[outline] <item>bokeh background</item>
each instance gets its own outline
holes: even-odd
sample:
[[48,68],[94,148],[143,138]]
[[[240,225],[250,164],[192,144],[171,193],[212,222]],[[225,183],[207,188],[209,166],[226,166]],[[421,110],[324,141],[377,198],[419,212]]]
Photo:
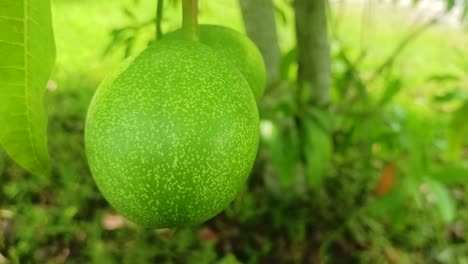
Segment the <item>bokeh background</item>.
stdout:
[[[129,222],[111,208],[98,191],[89,172],[84,151],[83,132],[87,107],[95,90],[103,78],[126,56],[137,53],[154,40],[156,1],[104,0],[53,0],[54,27],[57,47],[57,64],[47,87],[46,102],[49,115],[49,146],[54,168],[49,178],[29,175],[4,154],[0,154],[0,263],[331,263],[429,263],[468,264],[468,60],[468,29],[462,1],[356,1],[331,1],[327,8],[329,40],[332,60],[331,104],[326,110],[310,107],[311,118],[321,127],[299,132],[294,121],[297,102],[292,99],[296,78],[294,14],[290,1],[275,0],[276,27],[281,55],[278,81],[271,85],[259,106],[261,118],[261,142],[257,162],[245,188],[224,212],[200,226],[176,229],[147,230]],[[200,1],[200,22],[224,25],[245,32],[241,11],[236,0]],[[166,0],[162,30],[168,32],[180,26],[180,3]],[[318,158],[318,162],[308,164],[299,158],[299,152]],[[455,2],[455,7],[446,13],[446,2]]]

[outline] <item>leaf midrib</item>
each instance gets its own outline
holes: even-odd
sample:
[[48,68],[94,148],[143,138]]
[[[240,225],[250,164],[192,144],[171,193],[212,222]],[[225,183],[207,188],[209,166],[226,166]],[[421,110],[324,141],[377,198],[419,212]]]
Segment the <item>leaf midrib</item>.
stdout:
[[28,35],[27,37],[28,31],[28,0],[23,0],[24,18],[23,17],[24,29],[24,77],[25,75],[24,82],[24,86],[26,105],[26,111],[27,127],[28,135],[30,143],[33,153],[34,160],[38,166],[38,167],[42,167],[38,159],[38,151],[36,146],[34,143],[32,136],[31,122],[30,109],[30,95],[28,90],[29,84],[29,69],[28,58],[29,54],[28,47],[29,43],[28,42]]

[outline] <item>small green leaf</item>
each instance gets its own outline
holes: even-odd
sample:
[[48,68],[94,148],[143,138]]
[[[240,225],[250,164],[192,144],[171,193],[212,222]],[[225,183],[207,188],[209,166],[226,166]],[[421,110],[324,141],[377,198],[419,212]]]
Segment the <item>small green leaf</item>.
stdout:
[[237,258],[231,253],[228,254],[218,261],[218,264],[241,264],[241,262],[237,260]]
[[132,21],[136,21],[137,19],[135,14],[132,9],[131,11],[130,8],[122,6],[122,11],[127,18]]
[[464,0],[463,3],[462,7],[463,7],[462,13],[460,17],[461,20],[463,20],[466,16],[468,13],[468,0]]
[[[271,161],[279,177],[279,183],[282,190],[291,190],[294,184],[294,169],[299,160],[298,155],[295,150],[296,150],[294,139],[294,131],[291,125],[281,128],[271,122],[267,122],[263,121],[261,124],[262,138],[267,148],[270,152],[271,157]],[[271,131],[271,136],[267,137],[263,134],[265,129]],[[268,128],[264,127],[268,124]]]
[[280,74],[280,78],[283,80],[288,80],[291,75],[291,70],[293,66],[297,64],[297,48],[295,47],[282,56],[279,67]]
[[319,126],[314,120],[308,119],[303,119],[304,125],[303,141],[304,143],[304,151],[306,163],[306,172],[309,184],[312,187],[318,187],[322,182],[326,173],[331,157],[333,149],[332,141],[329,133]]
[[369,211],[373,216],[380,217],[387,216],[394,221],[393,217],[398,215],[396,212],[404,208],[405,202],[409,197],[408,193],[401,190],[401,184],[395,186],[391,191],[387,193],[383,196],[372,201],[369,206]]
[[379,105],[381,106],[385,105],[389,102],[396,96],[403,86],[403,85],[400,79],[394,79],[389,81],[381,98],[380,97]]
[[418,191],[418,186],[417,182],[413,179],[409,177],[405,177],[398,180],[390,192],[386,193],[385,195],[374,200],[370,203],[368,209],[371,214],[377,217],[386,217],[393,223],[398,223],[402,220],[400,218],[404,216],[405,207],[408,201],[412,199],[412,195]]
[[436,168],[431,171],[431,176],[438,181],[448,185],[457,184],[466,184],[468,181],[468,164],[456,163],[454,164],[450,164]]
[[310,107],[307,112],[312,119],[316,121],[316,122],[325,132],[330,133],[331,133],[336,125],[337,121],[337,118],[329,111],[316,107]]
[[445,0],[447,1],[446,10],[447,12],[451,10],[452,10],[455,5],[455,0]]
[[426,182],[428,186],[430,191],[435,198],[435,203],[437,206],[438,212],[444,222],[449,223],[453,221],[455,217],[456,207],[455,203],[453,199],[450,195],[447,187],[442,184],[438,181],[429,178]]
[[287,25],[288,21],[286,13],[282,8],[276,5],[275,4],[274,9],[276,14],[280,19],[280,20],[283,24]]
[[444,103],[456,100],[463,100],[468,98],[468,93],[462,92],[464,91],[460,88],[457,87],[445,93],[438,95],[433,96],[432,100],[437,103]]
[[131,56],[133,48],[134,48],[135,40],[135,36],[131,36],[133,37],[129,37],[126,41],[125,39],[125,45],[124,58],[127,58]]
[[428,78],[427,77],[427,81],[432,82],[442,83],[449,82],[456,82],[460,81],[460,77],[457,75],[449,73],[444,73],[440,74],[436,74],[432,75]]
[[458,110],[454,112],[450,126],[448,136],[448,151],[447,155],[449,160],[456,160],[459,158],[461,149],[462,149],[464,143],[465,137],[468,131],[468,121],[466,117],[468,116],[468,101],[465,101],[464,103]]
[[43,98],[45,87],[55,60],[55,47],[52,29],[50,0],[2,0],[0,4],[0,125],[0,143],[11,157],[23,167],[34,174],[43,175],[49,171],[49,161],[46,136],[47,117],[43,103]]

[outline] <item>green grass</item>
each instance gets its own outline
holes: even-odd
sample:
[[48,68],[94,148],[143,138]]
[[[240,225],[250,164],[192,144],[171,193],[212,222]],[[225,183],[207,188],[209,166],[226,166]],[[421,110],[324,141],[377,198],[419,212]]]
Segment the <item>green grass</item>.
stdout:
[[[405,80],[405,91],[400,95],[400,99],[408,105],[414,104],[414,97],[425,97],[440,93],[440,87],[427,86],[427,79],[436,74],[455,74],[463,76],[467,76],[468,70],[463,59],[468,56],[468,35],[462,30],[435,25],[429,28],[402,50],[398,57],[394,66],[401,78]],[[406,37],[408,33],[413,32],[421,26],[421,21],[408,14],[412,11],[404,11],[388,5],[380,5],[373,3],[373,13],[367,13],[363,11],[363,7],[347,5],[340,11],[336,10],[335,15],[340,17],[334,17],[331,24],[338,20],[338,25],[330,27],[345,47],[349,47],[352,58],[356,58],[363,48],[369,53],[360,68],[364,71],[372,71],[386,59],[400,42]],[[468,87],[459,87],[466,90]]]

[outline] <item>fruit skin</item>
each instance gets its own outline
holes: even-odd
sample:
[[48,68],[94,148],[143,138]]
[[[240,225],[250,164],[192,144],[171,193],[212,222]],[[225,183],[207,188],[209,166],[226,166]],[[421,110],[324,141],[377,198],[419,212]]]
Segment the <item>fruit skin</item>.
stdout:
[[[254,43],[247,37],[241,33],[227,27],[216,25],[203,24],[199,26],[199,36],[200,42],[209,46],[220,55],[223,56],[241,72],[249,84],[255,97],[257,102],[259,102],[263,95],[266,83],[266,71],[263,58],[260,52]],[[182,37],[182,30],[180,29],[168,34],[163,38],[171,38]]]
[[224,60],[215,55],[209,47],[199,43],[177,40],[160,41],[148,48],[108,77],[101,85],[93,98],[87,117],[85,133],[86,152],[93,177],[102,193],[111,205],[130,220],[147,227],[174,227],[200,223],[216,215],[230,203],[244,184],[251,170],[256,155],[259,137],[259,119],[255,100],[245,79]]

